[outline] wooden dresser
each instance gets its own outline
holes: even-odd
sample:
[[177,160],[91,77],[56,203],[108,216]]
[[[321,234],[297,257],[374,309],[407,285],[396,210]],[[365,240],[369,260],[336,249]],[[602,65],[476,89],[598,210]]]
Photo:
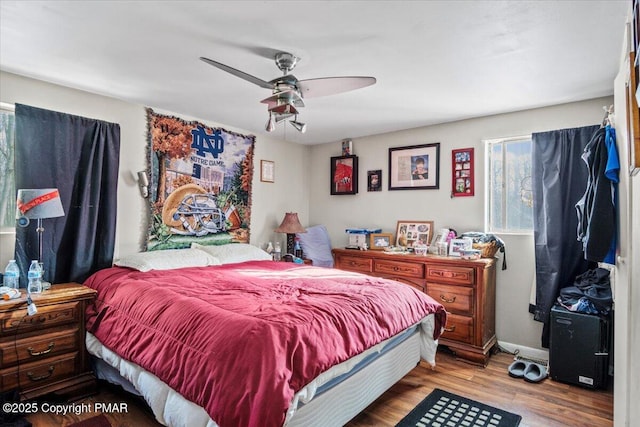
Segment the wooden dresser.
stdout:
[[495,259],[464,260],[454,257],[430,255],[420,256],[409,254],[390,254],[383,251],[364,251],[341,249],[333,249],[335,268],[359,272],[400,281],[428,294],[445,307],[449,316],[445,330],[438,343],[447,346],[460,358],[484,366],[488,361],[491,350],[497,342],[495,332]]
[[62,398],[79,398],[96,392],[96,380],[91,370],[85,346],[85,306],[95,298],[95,291],[75,283],[67,283],[55,285],[40,294],[33,294],[32,298],[37,308],[37,313],[31,316],[27,316],[27,302],[24,288],[21,298],[7,301],[0,300],[0,392],[18,388],[23,400],[31,399],[51,393]]

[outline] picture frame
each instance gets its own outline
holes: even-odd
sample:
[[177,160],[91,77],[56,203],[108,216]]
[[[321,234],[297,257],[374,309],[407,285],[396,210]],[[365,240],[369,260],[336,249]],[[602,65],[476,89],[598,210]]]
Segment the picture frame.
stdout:
[[452,185],[451,196],[455,197],[474,196],[474,148],[466,148],[460,149],[452,150]]
[[451,239],[449,247],[449,256],[454,256],[461,257],[461,250],[468,250],[472,248],[472,239]]
[[358,157],[354,155],[349,155],[347,156],[341,156],[331,157],[330,190],[330,195],[341,195],[358,194]]
[[424,246],[428,246],[432,239],[434,230],[434,221],[423,221],[399,220],[397,223],[395,238],[395,246],[408,247],[413,247],[419,243],[423,244]]
[[427,144],[389,148],[389,181],[388,190],[394,190],[439,189],[440,149],[440,143],[431,143]]
[[354,155],[353,154],[353,144],[351,139],[346,139],[341,142],[342,156]]
[[275,183],[275,162],[268,160],[260,160],[260,178],[261,182]]
[[393,233],[370,233],[370,240],[369,249],[374,250],[383,250],[386,248],[393,246]]
[[638,82],[637,67],[633,65],[636,60],[635,56],[636,52],[629,52],[630,69],[629,70],[629,80],[627,85],[626,98],[627,107],[626,109],[628,128],[627,142],[628,144],[628,168],[629,176],[633,176],[640,171],[640,112],[637,100],[637,94],[640,89]]
[[367,191],[381,191],[382,187],[382,170],[371,170],[367,172]]

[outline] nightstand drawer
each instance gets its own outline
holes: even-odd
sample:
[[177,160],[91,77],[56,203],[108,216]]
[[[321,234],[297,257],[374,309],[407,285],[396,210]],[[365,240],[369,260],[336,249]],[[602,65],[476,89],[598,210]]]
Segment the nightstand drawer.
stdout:
[[337,268],[353,271],[368,273],[373,271],[372,267],[373,263],[372,259],[352,256],[340,256],[336,261]]
[[456,315],[454,314],[448,313],[445,330],[441,336],[442,338],[457,341],[459,342],[472,343],[473,339],[473,318],[469,317]]
[[428,282],[426,288],[426,293],[444,306],[447,312],[471,315],[473,314],[473,305],[474,299],[473,292],[473,288],[460,286],[429,283]]
[[446,282],[450,283],[471,285],[475,283],[474,269],[472,268],[453,266],[428,265],[427,270],[426,279],[430,281]]
[[419,278],[424,278],[424,264],[420,263],[400,262],[399,261],[383,260],[376,259],[374,262],[374,272],[383,274]]
[[25,363],[38,360],[55,355],[67,352],[76,351],[80,348],[79,341],[79,331],[77,327],[74,327],[64,330],[27,338],[12,340],[6,340],[0,344],[0,368],[5,368],[14,365],[18,362]]
[[38,312],[32,316],[26,315],[26,309],[13,311],[2,317],[1,330],[2,335],[15,335],[17,328],[22,333],[62,325],[69,323],[76,323],[80,321],[79,302],[66,303],[51,305],[43,305],[37,307]]
[[0,370],[1,390],[8,390],[19,386],[22,389],[44,385],[51,382],[69,377],[75,373],[77,363],[78,353],[73,353],[52,357],[36,362],[22,364],[18,367],[14,367]]

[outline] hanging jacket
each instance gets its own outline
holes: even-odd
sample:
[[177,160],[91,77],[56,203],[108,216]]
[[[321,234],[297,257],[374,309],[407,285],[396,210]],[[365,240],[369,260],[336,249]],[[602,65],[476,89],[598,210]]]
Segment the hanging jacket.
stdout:
[[607,169],[608,153],[606,141],[606,128],[600,128],[595,133],[585,148],[582,157],[588,167],[589,175],[586,190],[581,200],[575,205],[578,217],[577,237],[583,244],[584,258],[589,261],[599,262],[603,261],[609,250],[615,233],[615,208],[612,189],[612,182],[605,175]]

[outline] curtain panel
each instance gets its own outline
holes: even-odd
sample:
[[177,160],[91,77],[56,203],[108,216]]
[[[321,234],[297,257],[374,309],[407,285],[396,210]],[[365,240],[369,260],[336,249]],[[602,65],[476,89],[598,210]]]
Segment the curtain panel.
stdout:
[[598,125],[558,130],[532,134],[532,172],[534,207],[534,232],[536,275],[536,305],[530,308],[535,320],[543,322],[542,347],[549,348],[549,326],[550,312],[562,288],[573,284],[575,277],[588,269],[588,264],[584,257],[581,243],[577,238],[577,229],[578,221],[575,205],[584,194],[588,178],[588,171],[581,157],[586,146],[594,134],[599,129]]
[[[117,208],[117,190],[120,142],[120,128],[118,124],[16,104],[16,189],[58,188],[65,213],[64,217],[43,219],[43,247],[44,279],[53,283],[74,281],[81,283],[93,272],[112,265],[115,243],[115,232]],[[35,220],[24,228],[17,228],[15,256],[21,270],[21,286],[26,286],[26,274],[31,260],[38,259],[38,239]]]

